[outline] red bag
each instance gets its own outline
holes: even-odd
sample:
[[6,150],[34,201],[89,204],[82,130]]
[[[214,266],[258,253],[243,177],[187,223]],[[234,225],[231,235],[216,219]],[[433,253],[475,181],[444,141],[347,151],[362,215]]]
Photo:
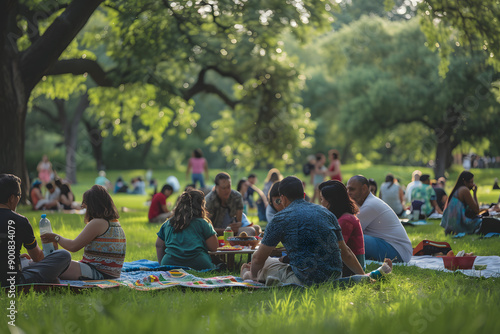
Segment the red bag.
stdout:
[[437,242],[428,240],[424,240],[418,244],[413,250],[413,256],[432,255],[438,253],[443,253],[441,254],[445,255],[450,251],[452,250],[450,245],[446,242]]

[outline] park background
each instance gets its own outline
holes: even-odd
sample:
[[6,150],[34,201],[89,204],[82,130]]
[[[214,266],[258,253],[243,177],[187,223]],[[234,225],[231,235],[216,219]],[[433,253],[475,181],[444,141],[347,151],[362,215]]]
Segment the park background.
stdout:
[[[78,201],[102,168],[113,182],[121,174],[127,181],[151,168],[160,184],[168,175],[176,175],[184,186],[186,162],[193,148],[202,148],[209,162],[212,178],[218,170],[230,171],[234,180],[256,170],[261,184],[269,167],[278,167],[284,175],[299,174],[308,155],[336,148],[341,152],[344,178],[360,173],[381,182],[388,171],[394,173],[406,185],[414,168],[449,178],[448,193],[461,168],[451,163],[465,154],[500,157],[499,104],[500,7],[497,2],[381,0],[371,1],[163,1],[139,0],[134,2],[93,0],[41,1],[8,0],[0,3],[0,67],[0,143],[0,171],[17,173],[23,180],[23,200],[42,154],[48,154],[58,174],[72,182]],[[349,332],[497,332],[500,292],[498,278],[482,279],[399,266],[387,281],[341,289],[329,284],[305,290],[282,289],[256,292],[237,290],[208,292],[173,290],[145,293],[125,290],[109,291],[30,293],[18,297],[18,325],[26,333],[149,332],[171,329],[181,332],[330,332],[334,330]],[[128,239],[127,261],[151,257],[157,226],[146,224],[147,196],[114,196],[117,206],[138,210],[120,214]],[[476,235],[454,240],[435,224],[407,230],[413,245],[425,238],[450,242],[454,250],[472,251],[480,255],[500,255],[498,239],[479,239]],[[481,203],[496,202],[499,194],[490,189],[500,170],[496,169],[474,170]],[[68,237],[76,237],[83,225],[82,216],[51,213],[54,230]],[[27,216],[37,232],[38,214],[21,205],[19,211]],[[3,310],[8,298],[1,298],[0,303]]]

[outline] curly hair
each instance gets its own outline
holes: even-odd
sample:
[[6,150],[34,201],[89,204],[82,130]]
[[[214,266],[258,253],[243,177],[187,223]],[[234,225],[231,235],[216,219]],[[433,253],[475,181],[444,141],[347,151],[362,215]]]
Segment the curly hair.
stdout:
[[207,215],[207,211],[205,207],[205,199],[204,194],[202,191],[195,189],[190,189],[192,190],[184,191],[180,196],[178,202],[174,210],[173,218],[170,218],[169,223],[174,229],[174,233],[180,232],[188,227],[192,220],[197,218],[201,218],[211,223],[211,222]]

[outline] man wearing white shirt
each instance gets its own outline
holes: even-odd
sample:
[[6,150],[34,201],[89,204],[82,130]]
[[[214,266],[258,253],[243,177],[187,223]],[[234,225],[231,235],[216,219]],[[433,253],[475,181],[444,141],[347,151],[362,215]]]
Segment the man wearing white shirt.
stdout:
[[363,175],[359,175],[351,177],[347,184],[347,190],[349,195],[357,204],[360,210],[357,216],[360,221],[363,230],[365,245],[365,258],[382,262],[386,257],[391,259],[395,262],[407,262],[411,259],[412,253],[412,246],[405,229],[392,209],[384,202],[370,193],[368,180]]
[[413,189],[423,184],[420,180],[420,176],[422,175],[422,171],[416,170],[412,173],[412,182],[409,183],[406,188],[405,193],[406,202],[410,205],[411,205],[412,200],[411,196],[412,192]]

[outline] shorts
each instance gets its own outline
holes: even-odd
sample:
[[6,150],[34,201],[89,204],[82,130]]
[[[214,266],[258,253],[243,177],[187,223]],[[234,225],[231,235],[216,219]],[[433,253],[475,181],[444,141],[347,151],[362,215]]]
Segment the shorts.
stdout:
[[88,264],[81,262],[79,262],[81,271],[81,275],[80,280],[102,280],[106,279],[103,273],[99,272],[96,268]]

